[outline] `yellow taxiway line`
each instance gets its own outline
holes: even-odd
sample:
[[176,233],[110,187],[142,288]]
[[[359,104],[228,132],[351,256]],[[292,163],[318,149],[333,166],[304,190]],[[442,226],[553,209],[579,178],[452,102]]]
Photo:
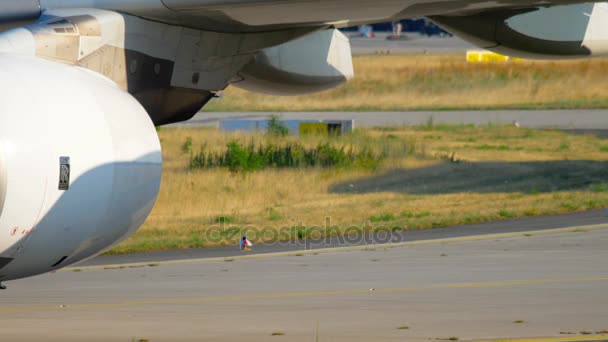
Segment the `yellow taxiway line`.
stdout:
[[125,264],[100,265],[92,266],[78,266],[70,267],[59,270],[59,272],[87,271],[138,268],[140,267],[199,263],[243,260],[262,259],[278,257],[313,255],[343,252],[376,250],[415,246],[432,245],[452,243],[500,239],[527,236],[544,235],[573,232],[582,232],[594,230],[608,229],[608,224],[581,226],[555,229],[526,231],[518,232],[490,234],[448,238],[413,241],[408,242],[385,244],[356,246],[346,247],[324,248],[320,249],[258,254],[205,258],[142,262]]

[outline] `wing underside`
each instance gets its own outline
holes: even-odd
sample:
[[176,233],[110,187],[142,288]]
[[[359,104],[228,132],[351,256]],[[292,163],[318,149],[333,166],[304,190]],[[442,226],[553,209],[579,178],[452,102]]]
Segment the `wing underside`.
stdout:
[[340,27],[432,15],[461,15],[508,8],[523,8],[578,3],[583,2],[576,0],[447,0],[438,1],[418,0],[123,0],[119,1],[115,0],[46,0],[45,5],[48,8],[76,7],[80,1],[83,7],[91,7],[113,10],[167,23],[200,29],[227,32],[256,32],[298,27],[318,27],[329,26]]

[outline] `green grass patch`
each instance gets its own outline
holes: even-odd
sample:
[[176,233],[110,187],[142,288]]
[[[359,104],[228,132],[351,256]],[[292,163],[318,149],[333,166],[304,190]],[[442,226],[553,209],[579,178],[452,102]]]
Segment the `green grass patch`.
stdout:
[[570,144],[566,141],[562,141],[560,144],[559,148],[557,149],[560,151],[566,151],[570,149]]
[[415,214],[414,218],[423,218],[432,216],[432,213],[429,211],[425,211],[423,212],[422,212]]
[[269,121],[268,126],[268,133],[270,136],[279,137],[284,137],[288,135],[289,133],[289,129],[282,120],[281,120],[275,115],[273,115]]
[[368,219],[372,222],[387,222],[396,220],[396,218],[394,214],[388,213],[384,213],[386,214],[381,214],[376,216],[372,216]]
[[236,219],[232,217],[228,216],[219,216],[214,219],[215,224],[216,223],[223,224],[228,224],[236,222]]
[[472,224],[485,221],[484,217],[482,215],[476,214],[471,214],[464,217],[463,220],[465,224]]
[[474,148],[478,150],[489,151],[510,151],[512,148],[510,146],[506,145],[493,145],[484,144],[484,145],[477,146]]
[[569,211],[575,211],[579,209],[580,207],[578,204],[566,202],[561,204],[561,207]]
[[503,218],[513,218],[517,216],[517,214],[513,211],[506,210],[502,210],[500,211],[499,212],[499,216]]
[[595,184],[591,185],[591,191],[594,192],[599,193],[604,192],[608,192],[608,183],[601,183],[599,184]]
[[293,143],[282,145],[269,142],[265,144],[252,142],[247,144],[234,140],[227,144],[225,151],[220,153],[207,151],[204,145],[198,153],[191,156],[189,165],[190,169],[228,168],[232,172],[251,172],[271,168],[279,169],[290,168],[358,168],[376,170],[386,156],[379,154],[364,146],[360,148],[344,145],[337,147],[327,143],[321,143],[314,147],[308,147],[298,143]]
[[187,153],[191,153],[192,149],[193,141],[191,137],[188,137],[184,143],[182,145],[181,149],[182,153],[186,154]]
[[400,217],[405,218],[412,218],[416,215],[412,212],[408,211],[403,211],[400,215]]
[[280,212],[273,208],[269,208],[268,211],[268,220],[271,221],[278,221],[282,219],[283,219],[283,215]]

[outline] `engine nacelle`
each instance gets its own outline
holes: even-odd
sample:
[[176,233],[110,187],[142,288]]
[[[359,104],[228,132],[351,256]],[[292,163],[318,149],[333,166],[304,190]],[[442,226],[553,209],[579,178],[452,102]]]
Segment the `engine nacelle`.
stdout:
[[506,55],[528,58],[571,58],[608,55],[608,3],[585,3],[580,4],[512,10],[500,10],[492,12],[486,12],[465,16],[434,16],[430,18],[447,30],[476,45],[489,50]]
[[52,271],[100,253],[132,234],[141,226],[153,207],[159,191],[162,162],[160,143],[154,126],[143,107],[130,95],[117,87],[114,82],[88,70],[36,58],[1,54],[0,62],[0,281],[20,278]]
[[351,79],[354,75],[350,43],[347,37],[337,30],[323,30],[275,47],[265,49],[255,54],[254,59],[240,71],[239,76],[243,79],[231,84],[250,91],[276,95],[300,95],[324,91],[338,86]]

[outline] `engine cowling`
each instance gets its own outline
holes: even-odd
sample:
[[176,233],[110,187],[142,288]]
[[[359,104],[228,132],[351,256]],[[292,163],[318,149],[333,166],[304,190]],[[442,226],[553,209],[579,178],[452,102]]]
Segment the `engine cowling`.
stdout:
[[480,47],[502,54],[527,58],[557,59],[608,55],[608,32],[606,28],[608,17],[608,3],[585,3],[579,4],[521,9],[509,9],[478,13],[470,15],[446,16],[432,16],[432,20],[447,30]]
[[0,281],[9,280],[48,272],[93,256],[109,248],[134,232],[141,226],[153,207],[159,191],[162,165],[161,148],[155,128],[145,110],[132,96],[121,90],[109,79],[85,69],[31,57],[2,54],[0,58],[0,187]]
[[250,91],[275,95],[301,95],[323,91],[336,87],[354,77],[352,58],[349,39],[338,30],[324,30],[303,37],[296,40],[257,52],[251,62],[238,73],[240,80],[231,84]]

